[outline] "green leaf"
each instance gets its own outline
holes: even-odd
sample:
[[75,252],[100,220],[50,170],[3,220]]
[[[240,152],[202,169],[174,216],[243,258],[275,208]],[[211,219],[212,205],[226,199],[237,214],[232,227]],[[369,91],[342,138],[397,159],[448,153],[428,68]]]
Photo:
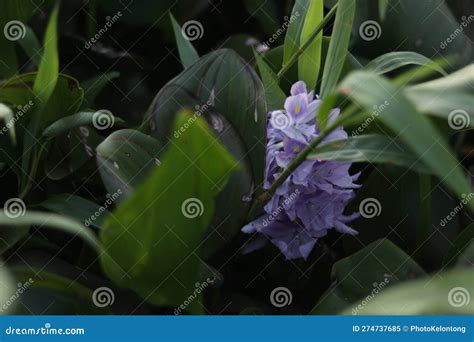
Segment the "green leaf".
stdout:
[[[382,292],[387,288],[399,282],[411,279],[425,274],[424,270],[408,255],[394,244],[385,238],[374,242],[354,254],[339,261],[334,264],[331,274],[333,284],[328,290],[320,299],[311,313],[314,314],[335,314],[349,305],[356,303],[356,308],[363,298],[370,295],[375,291]],[[365,309],[363,309],[362,314],[366,314]]]
[[[133,289],[147,301],[157,305],[180,305],[194,291],[196,282],[199,278],[199,266],[201,262],[198,254],[204,233],[212,219],[214,208],[214,197],[224,186],[233,170],[239,165],[218,142],[202,118],[198,118],[181,136],[172,140],[159,168],[155,169],[148,179],[113,213],[113,217],[106,220],[101,231],[101,240],[107,252],[102,255],[101,262],[106,274],[120,286]],[[183,127],[190,117],[190,113],[184,112],[177,116],[175,129]],[[190,304],[188,309],[195,312],[199,306],[199,297]]]
[[474,64],[471,64],[445,77],[437,79],[416,85],[417,86],[412,86],[406,89],[421,91],[436,91],[440,92],[442,90],[448,89],[453,92],[458,92],[474,94],[474,89],[472,85],[474,82]]
[[[75,128],[89,125],[89,126],[93,125],[94,121],[94,115],[99,112],[81,112],[62,118],[56,121],[50,125],[43,131],[42,135],[44,138],[51,139],[66,133]],[[114,117],[114,125],[119,124],[124,124],[124,122],[121,118]]]
[[[322,30],[313,40],[304,53],[299,57],[298,66],[299,79],[304,81],[309,89],[314,89],[318,80],[321,64],[321,56],[323,35]],[[309,2],[309,6],[305,17],[300,39],[300,46],[302,45],[311,38],[313,32],[323,20],[324,16],[324,0],[314,0]]]
[[378,0],[379,15],[382,21],[385,20],[386,15],[389,3],[390,0]]
[[33,90],[37,98],[40,102],[40,106],[45,107],[55,89],[59,76],[59,63],[58,46],[57,23],[59,8],[59,2],[54,8],[51,14],[49,22],[46,30],[43,47],[43,52],[37,75],[34,83]]
[[388,73],[399,68],[409,65],[420,65],[428,67],[438,72],[444,76],[448,75],[439,64],[424,56],[415,52],[407,51],[400,51],[387,53],[378,57],[367,64],[365,68],[379,75]]
[[[101,206],[96,203],[75,195],[69,194],[61,194],[59,195],[55,195],[42,202],[40,206],[49,210],[55,212],[64,216],[68,216],[87,226],[92,226],[99,228],[106,217],[110,214],[108,210],[108,205]],[[114,197],[109,197],[107,203],[114,200]]]
[[338,7],[332,35],[327,55],[323,73],[320,94],[322,98],[324,98],[335,91],[340,76],[348,54],[349,44],[351,33],[351,29],[353,24],[355,12],[355,0],[340,0],[338,3]]
[[[173,133],[173,126],[176,114],[181,108],[195,108],[195,116],[206,116],[206,113],[217,113],[231,124],[231,128],[235,130],[242,141],[247,158],[243,158],[246,163],[248,158],[250,162],[255,186],[260,186],[263,182],[265,151],[264,139],[266,130],[267,114],[266,100],[263,85],[255,71],[232,50],[222,49],[210,53],[202,57],[192,66],[184,71],[162,88],[156,97],[150,109],[151,115],[151,130],[150,134],[160,141],[164,146]],[[221,118],[209,118],[216,131],[218,135],[224,132]]]
[[34,31],[28,26],[26,26],[26,34],[24,38],[19,40],[19,43],[26,54],[30,59],[35,66],[39,66],[41,62],[42,49]]
[[306,14],[310,5],[310,0],[296,0],[291,14],[291,18],[293,19],[288,27],[287,32],[285,36],[284,47],[283,60],[282,67],[288,64],[292,57],[299,48],[301,39],[300,39],[304,24],[305,20]]
[[130,195],[136,186],[142,183],[154,168],[161,163],[159,156],[162,149],[161,144],[155,139],[144,134],[139,131],[130,129],[124,129],[113,133],[96,148],[97,160],[100,173],[105,186],[110,195],[120,192],[121,199]]
[[[402,283],[374,296],[371,301],[367,301],[363,308],[362,315],[413,315],[471,315],[474,310],[474,302],[470,297],[474,292],[474,273],[463,270],[454,270],[441,273],[435,276],[428,276],[418,280]],[[342,313],[350,316],[355,308],[351,308]]]
[[257,63],[263,84],[265,89],[265,93],[267,98],[267,102],[268,110],[271,111],[282,109],[284,105],[286,99],[286,95],[279,86],[277,78],[275,74],[265,61],[260,55],[256,53],[255,55]]
[[22,216],[12,217],[7,216],[4,212],[0,212],[0,225],[3,225],[15,227],[21,227],[34,225],[36,226],[52,228],[58,230],[80,237],[99,253],[101,250],[100,244],[94,234],[81,224],[74,220],[63,216],[47,213],[27,210]]
[[194,63],[199,59],[199,55],[190,41],[183,36],[182,30],[180,26],[175,19],[170,11],[170,17],[172,24],[175,37],[181,62],[184,68],[186,68]]
[[[474,237],[474,223],[466,227],[459,235],[456,239],[453,244],[448,251],[443,261],[443,266],[444,268],[452,266],[455,264],[457,259],[461,256],[463,252],[469,245]],[[444,222],[443,226],[446,224]]]
[[317,160],[329,160],[357,162],[383,163],[400,166],[413,169],[419,172],[428,172],[427,168],[419,161],[418,157],[394,139],[386,136],[373,134],[373,135],[354,136],[344,140],[334,141],[316,148],[308,157],[308,159]]
[[[436,175],[460,198],[462,194],[471,188],[462,170],[458,165],[458,161],[454,157],[443,137],[428,119],[418,112],[413,104],[392,84],[384,78],[370,73],[360,71],[352,74],[345,79],[340,87],[340,91],[365,108],[367,112],[371,112],[375,106],[388,102],[378,117],[388,127],[415,153],[419,156],[421,161]],[[469,205],[474,209],[474,201]]]

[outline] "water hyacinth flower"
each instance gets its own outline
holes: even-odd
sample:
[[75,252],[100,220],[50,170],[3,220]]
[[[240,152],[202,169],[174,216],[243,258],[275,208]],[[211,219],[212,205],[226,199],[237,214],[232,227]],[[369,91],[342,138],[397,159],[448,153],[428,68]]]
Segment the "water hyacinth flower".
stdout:
[[[249,252],[261,248],[270,240],[288,259],[307,258],[318,239],[326,235],[331,228],[339,232],[354,235],[358,233],[346,224],[358,217],[358,213],[348,216],[344,214],[345,207],[355,197],[354,190],[360,186],[354,183],[360,174],[352,175],[348,174],[351,163],[319,160],[305,160],[275,192],[264,208],[265,214],[242,228],[243,233],[259,233],[246,246],[244,252]],[[269,119],[267,133],[266,160],[264,189],[268,189],[301,150],[305,148],[320,132],[316,119],[316,114],[322,102],[315,95],[313,91],[308,93],[304,82],[300,81],[291,86],[291,95],[285,102],[284,109],[269,113]],[[340,126],[323,140],[322,144],[337,140],[347,139],[347,133]],[[327,122],[333,122],[340,113],[340,109],[332,109]]]

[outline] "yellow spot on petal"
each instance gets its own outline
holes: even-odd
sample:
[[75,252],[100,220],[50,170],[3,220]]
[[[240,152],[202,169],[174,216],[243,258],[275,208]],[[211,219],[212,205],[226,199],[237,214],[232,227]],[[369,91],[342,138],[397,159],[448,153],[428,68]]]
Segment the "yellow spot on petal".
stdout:
[[300,147],[296,145],[293,147],[293,151],[296,153],[298,153],[300,151]]
[[298,103],[295,107],[295,113],[298,114],[299,113],[301,109],[299,104]]

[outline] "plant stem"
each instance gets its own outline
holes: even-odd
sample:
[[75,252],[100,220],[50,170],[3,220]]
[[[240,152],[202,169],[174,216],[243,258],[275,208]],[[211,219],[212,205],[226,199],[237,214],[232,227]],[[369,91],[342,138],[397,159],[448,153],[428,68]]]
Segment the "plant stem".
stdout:
[[279,79],[286,73],[304,52],[311,44],[312,42],[323,29],[326,24],[335,16],[338,4],[337,4],[331,8],[331,9],[328,13],[316,28],[313,32],[309,38],[295,53],[291,58],[289,62],[283,66],[281,70],[278,72],[277,77]]

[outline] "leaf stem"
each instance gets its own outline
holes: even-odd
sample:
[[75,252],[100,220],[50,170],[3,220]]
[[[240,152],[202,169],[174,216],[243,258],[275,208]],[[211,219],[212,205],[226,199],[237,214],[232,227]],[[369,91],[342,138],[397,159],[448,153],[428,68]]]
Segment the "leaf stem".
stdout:
[[291,58],[289,62],[283,66],[281,70],[278,72],[277,77],[279,79],[286,73],[304,52],[311,44],[312,42],[323,29],[326,24],[335,16],[338,4],[337,4],[331,8],[331,9],[328,13],[316,28],[308,39],[295,53]]

